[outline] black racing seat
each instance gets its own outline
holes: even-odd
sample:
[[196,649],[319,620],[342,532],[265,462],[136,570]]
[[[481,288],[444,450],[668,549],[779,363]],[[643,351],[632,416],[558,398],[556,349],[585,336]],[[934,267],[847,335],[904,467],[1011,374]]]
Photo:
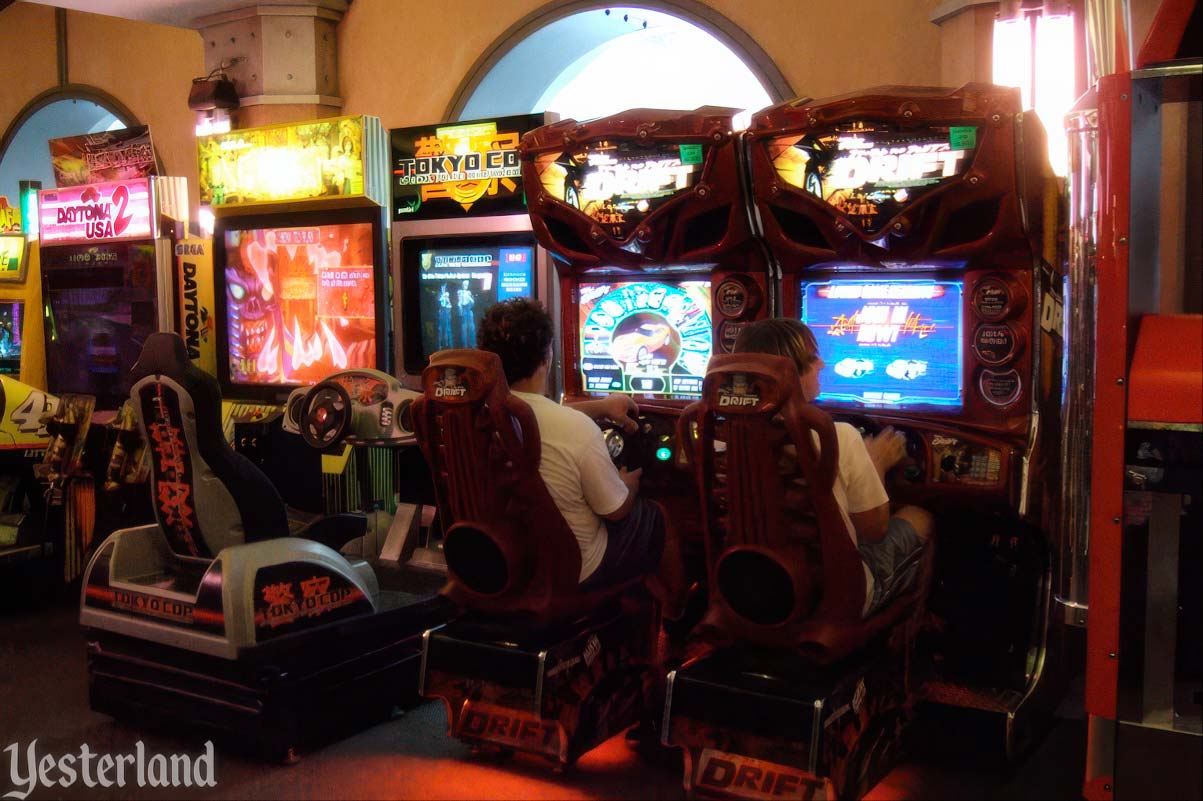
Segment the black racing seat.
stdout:
[[[261,470],[231,447],[224,435],[221,419],[221,393],[216,379],[190,363],[184,341],[176,333],[156,333],[148,337],[140,357],[131,370],[131,397],[138,413],[140,428],[150,447],[152,465],[150,479],[154,512],[172,551],[181,556],[211,558],[227,547],[290,535],[286,508],[276,488]],[[366,533],[366,517],[358,514],[341,514],[317,520],[296,535],[338,549],[347,542]]]

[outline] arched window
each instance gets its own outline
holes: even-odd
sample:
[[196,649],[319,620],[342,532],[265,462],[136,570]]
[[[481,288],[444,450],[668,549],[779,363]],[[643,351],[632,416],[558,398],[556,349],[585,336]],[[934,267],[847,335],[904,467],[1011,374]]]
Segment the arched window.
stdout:
[[0,195],[7,196],[13,205],[18,203],[19,180],[37,180],[46,188],[56,186],[47,145],[49,139],[125,128],[136,123],[129,113],[117,104],[89,92],[55,92],[31,102],[12,124],[0,145]]
[[676,0],[672,13],[649,7],[597,7],[569,14],[549,22],[545,11],[518,25],[492,49],[493,56],[478,64],[453,103],[449,119],[468,119],[547,111],[556,112],[562,118],[589,119],[637,107],[691,109],[707,104],[755,110],[792,95],[787,83],[761,49],[739,29],[699,3],[697,17],[684,19],[689,4]]

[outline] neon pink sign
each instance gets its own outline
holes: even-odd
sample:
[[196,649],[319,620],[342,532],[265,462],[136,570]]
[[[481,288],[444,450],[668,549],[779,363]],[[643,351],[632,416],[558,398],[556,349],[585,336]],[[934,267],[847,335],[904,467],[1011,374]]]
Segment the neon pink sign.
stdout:
[[44,244],[61,244],[130,239],[148,239],[153,237],[150,188],[149,181],[144,178],[46,190],[39,192],[40,216],[40,241]]

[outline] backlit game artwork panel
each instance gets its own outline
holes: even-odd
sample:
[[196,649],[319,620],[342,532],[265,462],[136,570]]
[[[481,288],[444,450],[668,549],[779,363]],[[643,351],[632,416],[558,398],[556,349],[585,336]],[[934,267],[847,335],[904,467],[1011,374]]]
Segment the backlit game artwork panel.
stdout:
[[476,329],[486,310],[496,302],[532,295],[534,247],[487,245],[423,249],[419,253],[419,301],[423,357],[448,348],[476,348]]
[[700,397],[702,383],[713,348],[710,283],[704,279],[675,282],[644,281],[616,283],[587,283],[579,285],[579,304],[581,343],[581,369],[584,391],[592,393],[619,392],[689,398]]
[[784,182],[815,195],[851,219],[867,232],[876,232],[906,206],[946,181],[961,177],[972,164],[977,145],[977,130],[974,126],[931,127],[919,130],[898,130],[883,123],[856,123],[816,135],[782,137],[773,141],[770,151],[775,169]]
[[21,354],[22,330],[24,307],[24,301],[0,301],[0,374],[14,376],[19,375]]
[[258,385],[311,384],[335,371],[351,368],[376,368],[376,319],[372,224],[366,223],[225,231],[227,258],[224,279],[225,287],[230,381],[234,383]]
[[961,282],[910,280],[884,281],[834,280],[804,284],[802,319],[814,332],[825,367],[820,375],[821,393],[818,400],[876,406],[939,406],[959,408],[962,404],[962,286]]

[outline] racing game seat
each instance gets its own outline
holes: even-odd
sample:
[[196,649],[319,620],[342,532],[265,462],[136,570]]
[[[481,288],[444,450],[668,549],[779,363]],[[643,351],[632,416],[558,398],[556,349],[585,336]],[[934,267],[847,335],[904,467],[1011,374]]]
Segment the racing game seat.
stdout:
[[[171,550],[178,556],[212,559],[226,547],[290,536],[286,507],[274,485],[250,460],[235,451],[224,436],[221,418],[221,393],[215,378],[191,364],[183,340],[175,333],[156,333],[149,336],[139,358],[131,370],[131,395],[139,415],[139,425],[152,451],[150,478],[154,511]],[[366,517],[354,513],[321,518],[297,534],[302,537],[336,549],[366,532]]]
[[420,685],[422,695],[445,700],[451,735],[477,746],[531,752],[563,765],[637,721],[656,678],[651,668],[658,618],[655,605],[645,592],[623,592],[640,580],[586,592],[577,584],[582,562],[579,544],[539,475],[541,444],[536,420],[529,405],[509,392],[499,357],[491,352],[465,349],[435,352],[422,376],[423,396],[414,402],[414,430],[434,478],[440,519],[446,528],[444,547],[449,581],[442,592],[467,613],[461,618],[425,634]]
[[538,624],[573,618],[638,581],[588,592],[578,586],[582,555],[576,538],[554,502],[539,473],[541,446],[537,423],[529,405],[509,392],[499,356],[485,350],[444,350],[434,354],[422,377],[423,397],[414,402],[414,429],[435,480],[439,514],[447,531],[444,543],[449,583],[444,592],[463,607],[493,616],[524,614]]
[[866,580],[862,563],[833,493],[839,462],[838,438],[830,416],[804,400],[795,363],[786,357],[757,354],[726,354],[712,357],[699,400],[685,409],[679,421],[679,439],[685,444],[703,504],[703,525],[711,593],[708,614],[692,633],[691,659],[667,676],[662,743],[684,749],[684,786],[695,793],[768,799],[791,791],[791,797],[859,798],[893,765],[901,732],[911,717],[915,696],[911,667],[922,596],[930,582],[931,548],[926,549],[919,587],[863,620]]
[[[796,648],[814,662],[829,663],[852,653],[914,610],[930,577],[930,549],[919,586],[866,619],[862,619],[866,581],[861,558],[849,535],[832,489],[839,465],[838,439],[829,415],[804,400],[795,363],[786,357],[758,354],[723,354],[712,357],[703,386],[702,398],[687,408],[679,420],[679,438],[689,448],[699,495],[705,500],[704,531],[712,601],[704,625],[724,638],[772,647]],[[778,467],[785,449],[794,451],[802,482],[789,481]]]

